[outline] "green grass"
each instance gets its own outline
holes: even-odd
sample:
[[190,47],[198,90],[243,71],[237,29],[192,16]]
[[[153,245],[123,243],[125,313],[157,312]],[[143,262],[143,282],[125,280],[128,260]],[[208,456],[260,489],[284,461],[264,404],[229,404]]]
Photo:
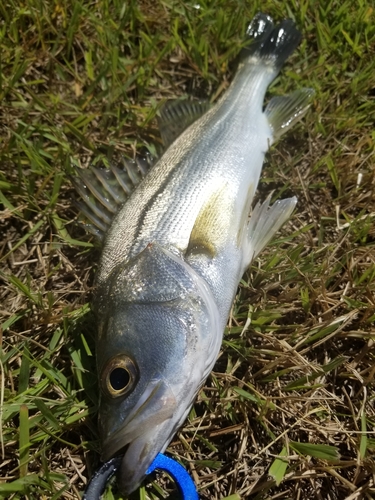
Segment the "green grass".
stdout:
[[[205,1],[79,1],[9,0],[0,4],[0,74],[1,332],[0,369],[1,467],[0,498],[78,498],[98,462],[99,443],[96,429],[97,387],[95,380],[95,324],[89,312],[90,291],[99,254],[93,243],[76,224],[69,177],[75,167],[112,161],[147,149],[153,153],[161,148],[154,115],[161,100],[185,95],[216,100],[231,80],[247,23],[259,9],[278,19],[293,17],[305,38],[270,89],[270,95],[282,94],[307,85],[316,91],[309,115],[270,151],[259,189],[259,197],[298,195],[297,212],[243,278],[230,317],[221,355],[186,423],[168,450],[185,464],[195,480],[202,499],[247,498],[253,499],[374,498],[373,467],[375,447],[374,370],[375,274],[375,185],[374,181],[375,111],[375,11],[368,2],[303,0],[251,2],[229,0]],[[133,495],[132,499],[160,498],[168,484],[162,479]]]

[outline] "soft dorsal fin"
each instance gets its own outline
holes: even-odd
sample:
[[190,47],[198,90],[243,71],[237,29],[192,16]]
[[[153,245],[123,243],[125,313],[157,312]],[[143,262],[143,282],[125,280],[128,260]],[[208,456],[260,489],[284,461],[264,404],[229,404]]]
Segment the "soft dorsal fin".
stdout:
[[96,236],[99,240],[103,240],[104,236],[112,221],[114,216],[142,179],[147,173],[154,163],[154,159],[149,155],[143,157],[139,156],[134,160],[123,159],[122,165],[111,165],[110,168],[96,167],[85,169],[76,168],[76,176],[72,177],[72,182],[81,199],[74,202],[81,212],[81,222],[87,231]]
[[301,119],[308,109],[310,105],[310,100],[314,93],[314,90],[309,88],[304,88],[285,96],[277,96],[272,98],[266,108],[265,113],[271,126],[273,131],[274,139],[277,139],[293,126],[297,121]]
[[158,124],[164,146],[167,148],[174,142],[177,137],[193,123],[210,109],[211,105],[208,101],[170,100],[165,102],[159,111],[158,120]]

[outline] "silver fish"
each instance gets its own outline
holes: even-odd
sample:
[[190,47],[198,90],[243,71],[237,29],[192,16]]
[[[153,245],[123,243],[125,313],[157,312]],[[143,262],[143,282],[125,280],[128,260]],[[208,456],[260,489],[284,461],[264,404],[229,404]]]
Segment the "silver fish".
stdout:
[[[290,216],[296,204],[296,197],[279,201],[270,206],[268,200],[256,206],[249,217],[252,202],[258,183],[265,154],[271,144],[301,117],[307,109],[312,90],[304,88],[284,97],[273,97],[263,112],[263,102],[267,88],[300,41],[300,34],[291,20],[285,20],[275,27],[270,17],[259,13],[251,22],[247,34],[254,42],[246,48],[233,82],[220,100],[179,135],[167,125],[163,132],[166,141],[172,142],[160,160],[150,169],[131,194],[131,184],[138,184],[130,167],[125,174],[115,167],[104,173],[97,170],[80,188],[92,213],[91,219],[99,232],[106,232],[96,283],[94,304],[98,326],[97,361],[101,393],[99,419],[102,438],[102,460],[106,461],[117,454],[124,453],[119,474],[119,488],[128,495],[140,485],[150,464],[158,453],[165,450],[178,428],[183,424],[199,390],[212,369],[219,352],[226,323],[239,281],[253,259]],[[197,105],[192,113],[186,103],[164,110],[164,120],[197,115]],[[106,216],[89,199],[92,193],[102,203]],[[118,200],[124,202],[116,215],[112,216]]]

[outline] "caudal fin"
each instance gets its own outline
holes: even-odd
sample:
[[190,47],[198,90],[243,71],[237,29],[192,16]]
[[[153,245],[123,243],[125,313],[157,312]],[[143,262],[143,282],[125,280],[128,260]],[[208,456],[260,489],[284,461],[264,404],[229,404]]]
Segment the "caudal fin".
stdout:
[[272,66],[277,73],[285,61],[298,46],[301,40],[301,34],[291,19],[284,20],[279,24],[275,26],[271,17],[262,13],[258,13],[251,22],[247,30],[248,37],[252,39],[252,43],[244,49],[243,56],[247,57],[252,56],[261,59],[267,65]]
[[[262,13],[258,13],[253,19],[248,27],[247,34],[252,40],[251,44],[245,48],[242,57],[246,58],[247,62],[252,65],[262,65],[271,70],[271,76],[270,81],[276,76],[285,61],[300,43],[301,35],[294,23],[291,19],[284,20],[279,24],[275,26],[273,22],[272,18]],[[277,139],[296,123],[305,113],[309,107],[310,101],[314,91],[311,89],[298,90],[287,96],[278,96],[271,99],[265,111],[268,120],[273,132],[272,142]]]

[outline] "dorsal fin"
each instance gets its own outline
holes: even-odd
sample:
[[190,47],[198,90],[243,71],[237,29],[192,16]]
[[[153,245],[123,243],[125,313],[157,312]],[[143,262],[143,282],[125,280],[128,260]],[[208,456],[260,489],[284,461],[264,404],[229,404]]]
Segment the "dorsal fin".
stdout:
[[123,159],[122,165],[112,165],[108,168],[100,167],[91,167],[87,169],[75,168],[76,176],[71,178],[73,184],[81,199],[74,202],[80,211],[80,221],[87,231],[92,234],[100,240],[103,240],[105,234],[111,224],[114,216],[155,162],[149,154],[143,157],[139,156],[134,160]]
[[208,101],[169,100],[165,102],[159,111],[158,118],[158,124],[164,146],[167,148],[174,142],[177,137],[193,123],[210,109],[211,105]]

